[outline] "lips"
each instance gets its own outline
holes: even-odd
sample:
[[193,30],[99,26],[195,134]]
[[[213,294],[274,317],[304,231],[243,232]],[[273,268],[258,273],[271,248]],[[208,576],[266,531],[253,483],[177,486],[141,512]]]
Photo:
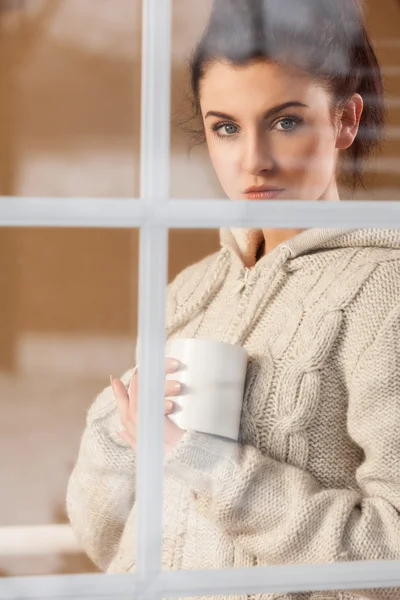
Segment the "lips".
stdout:
[[276,198],[285,190],[282,188],[267,186],[253,186],[246,189],[243,193],[243,198],[253,200],[272,199]]

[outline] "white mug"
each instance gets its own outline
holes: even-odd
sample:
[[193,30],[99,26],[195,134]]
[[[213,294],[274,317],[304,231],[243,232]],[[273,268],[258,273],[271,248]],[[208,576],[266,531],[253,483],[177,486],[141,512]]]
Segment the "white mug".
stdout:
[[174,411],[169,417],[177,426],[184,430],[192,430],[238,440],[241,414],[247,369],[248,355],[246,350],[239,346],[211,340],[199,339],[182,339],[176,338],[167,343],[167,356],[177,359],[180,365],[177,371],[171,374],[167,374],[167,379],[179,381],[182,385],[181,395],[171,397],[175,405]]

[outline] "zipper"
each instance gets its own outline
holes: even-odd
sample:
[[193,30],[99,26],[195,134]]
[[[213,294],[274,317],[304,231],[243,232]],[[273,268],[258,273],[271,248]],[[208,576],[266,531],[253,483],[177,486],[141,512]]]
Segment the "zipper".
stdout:
[[243,291],[247,284],[248,278],[250,273],[250,269],[246,267],[244,270],[244,273],[243,278],[239,283],[234,289],[231,295],[232,299],[233,298]]

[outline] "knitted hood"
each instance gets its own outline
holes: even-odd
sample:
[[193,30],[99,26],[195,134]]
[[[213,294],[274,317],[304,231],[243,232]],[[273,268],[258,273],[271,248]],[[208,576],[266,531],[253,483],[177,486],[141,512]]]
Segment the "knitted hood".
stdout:
[[[247,313],[248,325],[234,342],[240,344],[243,336],[265,306],[274,291],[274,285],[279,282],[278,274],[290,271],[295,265],[297,258],[309,256],[313,258],[320,251],[351,248],[358,249],[367,248],[372,252],[371,261],[399,259],[400,249],[400,229],[309,229],[284,242],[259,260],[251,270],[251,276],[256,280],[260,292],[255,305],[249,306]],[[250,272],[245,266],[245,258],[254,263],[258,248],[263,239],[262,230],[246,229],[228,229],[222,228],[220,232],[221,251],[191,268],[192,276],[180,295],[179,308],[176,312],[176,316],[170,320],[168,333],[171,333],[203,309],[224,284],[229,272],[237,282],[237,292],[244,288],[245,282],[245,271]]]
[[[339,248],[379,248],[400,249],[400,229],[385,229],[371,228],[369,229],[308,229],[280,245],[270,253],[272,258],[283,250],[287,250],[286,260],[294,258],[321,250]],[[243,258],[254,259],[263,237],[262,230],[246,229],[224,229],[220,229],[220,236],[221,246],[229,251],[233,259],[242,262]]]

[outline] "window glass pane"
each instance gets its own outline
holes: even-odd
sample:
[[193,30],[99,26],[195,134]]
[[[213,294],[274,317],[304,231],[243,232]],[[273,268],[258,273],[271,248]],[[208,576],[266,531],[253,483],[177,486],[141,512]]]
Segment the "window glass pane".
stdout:
[[105,0],[14,0],[7,3],[0,12],[2,31],[0,43],[1,55],[1,179],[1,193],[11,195],[90,196],[137,196],[139,192],[140,111],[140,45],[141,9],[139,1],[118,0],[111,5]]
[[[193,0],[173,0],[172,71],[171,187],[171,196],[181,198],[240,197],[244,187],[249,187],[237,175],[232,165],[228,165],[224,176],[225,161],[218,160],[216,175],[211,163],[204,140],[201,116],[196,116],[196,102],[190,82],[190,72],[189,60],[206,26],[212,5],[211,0],[199,4]],[[364,165],[364,188],[360,186],[353,190],[350,182],[340,181],[340,195],[342,199],[398,199],[400,182],[397,166],[399,147],[399,95],[400,91],[398,23],[398,5],[386,3],[383,7],[376,1],[363,2],[368,27],[383,71],[388,120],[385,135],[380,151],[372,156],[370,161]],[[238,71],[236,80],[230,82],[231,88],[225,78],[225,95],[218,95],[215,89],[210,85],[212,104],[230,108],[229,101],[239,111],[238,92],[241,88],[241,75]],[[214,161],[220,157],[228,157],[229,140],[223,147],[214,145]],[[240,39],[232,36],[232,44],[240,44]],[[230,20],[235,12],[231,10]],[[245,16],[241,25],[245,26]],[[240,31],[240,18],[237,25]],[[218,76],[217,81],[224,81]],[[208,99],[204,106],[209,104]]]
[[[0,428],[1,465],[0,470],[0,571],[3,576],[71,573],[96,571],[98,567],[84,554],[86,549],[99,567],[100,507],[95,495],[101,496],[104,467],[101,440],[105,439],[105,424],[94,418],[94,433],[87,444],[82,442],[82,452],[86,454],[73,478],[68,504],[74,530],[69,527],[66,506],[66,488],[77,458],[88,409],[103,390],[109,386],[109,375],[119,376],[133,365],[136,337],[138,236],[136,231],[93,229],[14,229],[1,230],[1,311],[0,398],[2,413]],[[104,399],[97,402],[97,413],[105,403]]]
[[[396,416],[400,383],[393,365],[397,364],[398,259],[400,243],[399,230],[341,232],[258,229],[221,232],[222,250],[191,266],[172,283],[166,354],[181,361],[175,379],[183,385],[176,399],[171,388],[168,397],[175,401],[173,419],[187,434],[167,426],[164,489],[164,568],[181,570],[392,559],[400,559],[396,516],[400,507],[398,461],[389,459],[388,445],[398,446],[390,402]],[[219,118],[226,139],[217,141],[209,132],[209,153],[226,197],[249,200],[298,198],[332,200],[355,198],[399,200],[400,184],[396,162],[398,157],[399,53],[398,32],[387,21],[400,22],[400,9],[366,2],[366,20],[381,63],[388,111],[386,138],[377,152],[363,166],[364,185],[351,192],[357,165],[350,151],[355,142],[371,140],[377,121],[361,121],[362,115],[377,117],[381,96],[363,87],[363,107],[357,96],[342,107],[341,124],[334,137],[329,103],[325,95],[326,122],[314,101],[321,90],[283,66],[275,72],[270,64],[208,64],[200,91],[209,110],[228,114]],[[250,33],[260,29],[245,26],[252,15],[249,3],[235,18],[235,3],[218,3],[231,9],[221,14],[208,50],[230,48],[231,58],[240,43],[252,45]],[[190,31],[192,37],[175,61],[182,61],[182,82],[188,87],[183,66],[206,24],[210,6],[175,2],[174,45]],[[188,186],[188,198],[198,197],[200,187],[212,181],[205,145],[191,158],[199,176],[182,167],[180,184]],[[260,115],[279,103],[301,101],[304,93],[313,110],[280,112],[265,125]],[[247,350],[244,380],[239,378],[240,363],[227,348],[225,361],[221,359],[215,341]],[[239,429],[231,442],[239,381],[243,383],[239,415]],[[348,150],[342,161],[343,177],[337,179],[332,150]],[[290,10],[270,16],[269,26],[280,16],[279,26],[290,28]],[[352,111],[361,137],[345,137]],[[197,243],[194,234],[189,244],[182,244],[182,257]],[[384,598],[384,594],[360,592],[353,597]],[[319,17],[312,14],[314,4],[309,2],[308,27]],[[265,184],[269,189],[243,192],[243,188]],[[318,47],[318,40],[309,37],[306,42]],[[398,590],[390,590],[387,596],[395,598]],[[277,85],[263,85],[264,79]]]
[[[220,232],[222,249],[218,251],[218,232],[191,230],[171,233],[166,355],[179,358],[177,377],[185,376],[175,404],[173,414],[185,435],[167,420],[164,495],[163,569],[201,569],[371,559],[400,558],[396,517],[400,506],[396,409],[398,405],[398,269],[399,235],[397,231],[306,232],[266,230]],[[233,199],[242,193],[248,201],[280,197],[279,182],[288,196],[308,199],[333,167],[332,137],[321,138],[324,127],[333,132],[325,89],[308,89],[311,84],[287,71],[261,71],[272,65],[250,64],[237,71],[224,64],[214,80],[220,93],[210,99],[210,110],[229,113],[215,130],[235,139],[209,144],[216,173],[211,170],[205,145],[188,161],[181,132],[172,129],[171,196],[194,198],[226,195]],[[65,351],[76,328],[80,331],[79,350],[70,350],[77,373],[85,365],[85,384],[94,353],[95,372],[73,399],[85,396],[84,409],[92,403],[92,386],[101,390],[105,365],[117,368],[116,376],[135,364],[132,342],[136,341],[134,300],[137,289],[131,251],[137,241],[131,232],[108,233],[117,238],[93,240],[87,231],[64,233],[78,236],[64,241],[62,249],[80,248],[80,233],[91,251],[67,255],[73,266],[66,283],[79,288],[78,304],[71,300],[48,264],[48,252],[63,239],[57,230],[53,246],[50,232],[36,231],[47,252],[35,260],[52,274],[52,291],[37,299],[37,289],[21,291],[25,276],[45,291],[47,284],[28,267],[20,267],[29,275],[14,277],[25,253],[34,260],[35,249],[26,250],[30,237],[15,230],[7,243],[14,252],[4,257],[7,289],[16,289],[18,303],[10,303],[4,328],[5,386],[13,386],[10,375],[38,368],[28,386],[30,391],[39,381],[43,403],[43,371],[57,372],[57,363],[67,364],[68,354],[57,360],[57,347]],[[96,523],[75,519],[74,530],[88,526],[102,555],[95,558],[101,569],[122,572],[134,570],[134,451],[118,437],[119,413],[111,395],[112,409],[100,426],[100,465],[91,465],[93,438],[87,443],[87,470],[93,482],[98,470],[103,476],[72,501],[79,516],[94,502]],[[382,9],[367,4],[367,19],[384,69],[390,120],[381,154],[365,167],[365,188],[355,196],[398,199],[397,161],[398,47],[394,31],[383,30]],[[294,77],[292,89],[307,96],[311,105],[321,95],[310,116],[282,115],[269,147],[248,142],[257,120],[252,102],[261,96],[251,92],[248,112],[239,101],[238,72],[243,78],[243,89],[258,92],[264,76],[277,84],[266,87],[286,96],[288,77]],[[174,3],[172,111],[180,105],[179,89],[188,85],[179,61],[187,59],[188,32],[202,32],[210,5],[196,13],[193,4]],[[351,118],[359,119],[362,105],[354,98],[340,120],[340,143],[343,149],[352,135]],[[73,566],[27,566],[25,572],[54,572],[91,569],[81,557]],[[343,596],[347,600],[397,598],[397,589],[386,593],[362,591]],[[39,346],[31,345],[36,331],[28,323],[35,317],[43,337]],[[20,573],[24,563],[4,563],[5,574]],[[350,185],[337,182],[341,199],[350,197]],[[249,184],[268,184],[275,189],[242,191]],[[302,595],[298,599],[336,598],[338,594]],[[118,337],[116,350],[109,338],[101,351],[101,335]],[[64,389],[59,381],[48,393],[52,400]],[[185,424],[177,419],[185,416],[185,401],[193,402]],[[241,118],[232,119],[232,106],[242,106]],[[22,519],[13,503],[7,518]],[[92,253],[100,271],[82,259]],[[400,18],[388,9],[385,23]],[[76,277],[81,268],[90,270],[90,277]],[[88,325],[95,343],[83,339]],[[121,271],[112,286],[107,274]],[[66,520],[55,507],[55,523]],[[171,345],[189,337],[190,344]],[[240,134],[248,144],[240,148]],[[322,199],[337,200],[332,193]],[[64,307],[54,314],[53,305]],[[75,429],[75,453],[79,435]]]
[[205,145],[202,141],[202,135],[198,133],[201,128],[201,120],[196,117],[196,112],[192,103],[192,96],[189,83],[188,59],[207,21],[212,2],[209,0],[199,3],[194,0],[173,0],[172,6],[171,93],[171,146],[170,169],[170,197],[193,199],[224,197],[221,187],[210,163]]
[[[398,266],[386,259],[399,254],[399,229],[339,232],[331,229],[321,233],[305,231],[285,240],[292,252],[285,253],[283,244],[265,253],[249,271],[239,265],[233,234],[222,233],[223,249],[183,271],[173,282],[170,293],[180,301],[170,305],[166,356],[178,359],[180,367],[168,378],[183,385],[178,394],[170,386],[167,398],[174,401],[172,421],[187,433],[167,425],[164,492],[164,569],[194,569],[263,566],[298,563],[312,564],[336,561],[397,559],[398,463],[389,447],[397,448],[397,417],[391,415],[390,403],[396,416],[400,383],[397,372],[398,294]],[[268,231],[265,238],[269,244],[282,238],[283,231]],[[244,368],[237,355],[243,347],[249,353]],[[338,513],[347,515],[343,526],[337,523]],[[372,268],[370,256],[381,257]],[[186,255],[189,245],[182,245],[182,255]]]
[[[127,396],[119,381],[113,383],[114,393],[109,390],[97,397],[91,410],[91,416],[82,438],[77,463],[71,478],[67,504],[73,529],[85,550],[93,557],[102,569],[120,572],[132,571],[135,567],[134,552],[136,514],[134,476],[136,455],[135,424],[136,413],[134,407],[136,397],[133,390],[131,394],[130,423],[124,422],[122,405]],[[210,254],[218,249],[217,231],[175,230],[169,233],[169,281],[173,280],[179,272],[201,259],[204,254]],[[137,307],[128,293],[136,291],[137,246],[135,242],[131,256],[133,277],[130,282],[127,276],[118,293],[120,306],[115,305],[115,317],[122,326],[121,336],[125,334],[125,340],[124,369],[114,360],[114,364],[96,364],[97,372],[107,378],[110,369],[117,380],[124,372],[135,366],[135,357],[132,351],[131,338],[125,330],[124,313],[120,308],[129,309],[132,336],[138,335],[135,327]],[[128,259],[122,255],[124,262],[119,263],[119,274],[112,275],[115,286]],[[127,389],[132,378],[130,372],[122,380]],[[110,300],[114,297],[116,287],[108,291]],[[107,411],[102,396],[107,399]],[[119,236],[127,235],[127,232],[119,232]],[[110,342],[108,337],[105,342],[107,348]],[[99,384],[97,394],[103,388]],[[124,430],[123,437],[117,435]],[[115,253],[113,260],[119,260]],[[131,241],[137,242],[135,236]]]

